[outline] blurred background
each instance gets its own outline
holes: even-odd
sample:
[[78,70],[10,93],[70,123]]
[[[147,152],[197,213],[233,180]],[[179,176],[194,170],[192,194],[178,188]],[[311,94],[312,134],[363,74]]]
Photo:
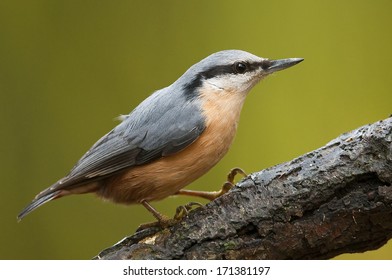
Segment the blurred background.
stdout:
[[[213,52],[225,49],[242,49],[264,57],[273,58],[304,57],[303,63],[268,78],[252,90],[244,107],[236,139],[228,155],[209,173],[192,184],[188,189],[215,190],[221,186],[228,171],[237,165],[250,173],[290,160],[325,144],[342,133],[388,117],[392,112],[392,81],[391,77],[392,55],[392,1],[339,1],[206,1],[52,1],[15,1],[1,0],[0,5],[0,82],[1,168],[0,259],[90,259],[102,250],[134,232],[139,224],[152,221],[153,217],[140,205],[124,206],[103,202],[92,195],[68,197],[45,205],[17,224],[16,215],[39,192],[65,175],[92,144],[116,125],[115,117],[129,112],[152,92],[170,84],[192,65]],[[360,254],[342,254],[338,259],[392,259],[392,242],[377,250]],[[169,198],[152,204],[161,212],[171,216],[178,205],[188,202],[190,198]]]

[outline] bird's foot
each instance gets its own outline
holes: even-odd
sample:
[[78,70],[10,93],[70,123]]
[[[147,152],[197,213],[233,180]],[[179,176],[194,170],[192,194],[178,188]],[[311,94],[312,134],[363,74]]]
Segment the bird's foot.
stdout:
[[180,221],[186,216],[187,216],[194,206],[199,207],[203,207],[203,204],[202,204],[198,202],[189,202],[189,203],[177,207],[175,215],[173,219],[179,221]]
[[171,219],[163,215],[161,215],[161,219],[154,222],[144,223],[140,225],[139,226],[136,230],[136,232],[137,232],[148,229],[149,228],[160,228],[162,229],[167,228],[177,223],[178,221],[174,219]]
[[176,212],[173,218],[168,218],[167,216],[163,215],[160,213],[146,201],[144,199],[141,203],[148,211],[152,213],[157,220],[158,221],[142,224],[137,228],[136,232],[147,229],[147,228],[158,227],[163,229],[174,225],[179,222],[186,216],[187,216],[194,206],[200,207],[204,206],[200,203],[196,202],[190,202],[184,205],[177,207]]
[[137,232],[145,229],[155,227],[166,228],[172,225],[172,220],[174,219],[171,219],[157,211],[154,207],[145,200],[143,200],[140,202],[157,220],[158,221],[147,223],[141,224],[136,230]]
[[212,201],[213,200],[221,196],[229,191],[234,185],[234,180],[236,175],[238,174],[242,175],[245,177],[248,175],[240,168],[234,168],[232,169],[231,169],[227,176],[227,180],[223,185],[219,191],[210,191],[212,192],[204,191],[183,190],[179,190],[176,194],[183,195],[194,196],[204,198]]

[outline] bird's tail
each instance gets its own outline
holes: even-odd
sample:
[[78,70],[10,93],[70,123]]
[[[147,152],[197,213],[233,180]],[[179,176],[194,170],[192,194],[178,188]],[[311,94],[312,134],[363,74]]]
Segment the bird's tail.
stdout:
[[44,193],[45,191],[37,196],[32,202],[23,209],[17,217],[17,220],[20,221],[28,214],[37,208],[46,203],[56,198],[63,196],[62,194],[63,190],[57,190],[52,192]]

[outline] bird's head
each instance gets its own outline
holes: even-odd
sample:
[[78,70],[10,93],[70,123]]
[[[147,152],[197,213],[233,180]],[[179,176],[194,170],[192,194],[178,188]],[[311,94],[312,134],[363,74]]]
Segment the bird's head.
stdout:
[[188,70],[178,81],[182,84],[183,88],[187,94],[195,93],[199,89],[207,85],[218,90],[222,90],[237,94],[247,94],[253,86],[257,84],[262,79],[270,74],[290,67],[302,61],[302,58],[292,58],[275,60],[259,57],[247,52],[239,50],[225,50],[213,54],[209,56],[192,66]]

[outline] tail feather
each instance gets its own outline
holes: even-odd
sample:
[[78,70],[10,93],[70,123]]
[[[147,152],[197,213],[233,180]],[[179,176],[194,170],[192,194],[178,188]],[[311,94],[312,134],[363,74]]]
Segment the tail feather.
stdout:
[[31,203],[24,208],[17,217],[18,222],[22,220],[24,217],[37,208],[50,201],[61,197],[73,194],[79,194],[95,192],[99,189],[100,185],[94,181],[88,183],[82,184],[72,184],[72,182],[64,180],[67,178],[63,178],[54,184],[40,192]]
[[17,217],[18,222],[22,220],[25,216],[37,208],[46,203],[54,199],[63,196],[60,194],[64,191],[60,190],[56,190],[58,191],[51,192],[43,195],[42,196],[40,195],[35,199],[28,205],[23,209]]

